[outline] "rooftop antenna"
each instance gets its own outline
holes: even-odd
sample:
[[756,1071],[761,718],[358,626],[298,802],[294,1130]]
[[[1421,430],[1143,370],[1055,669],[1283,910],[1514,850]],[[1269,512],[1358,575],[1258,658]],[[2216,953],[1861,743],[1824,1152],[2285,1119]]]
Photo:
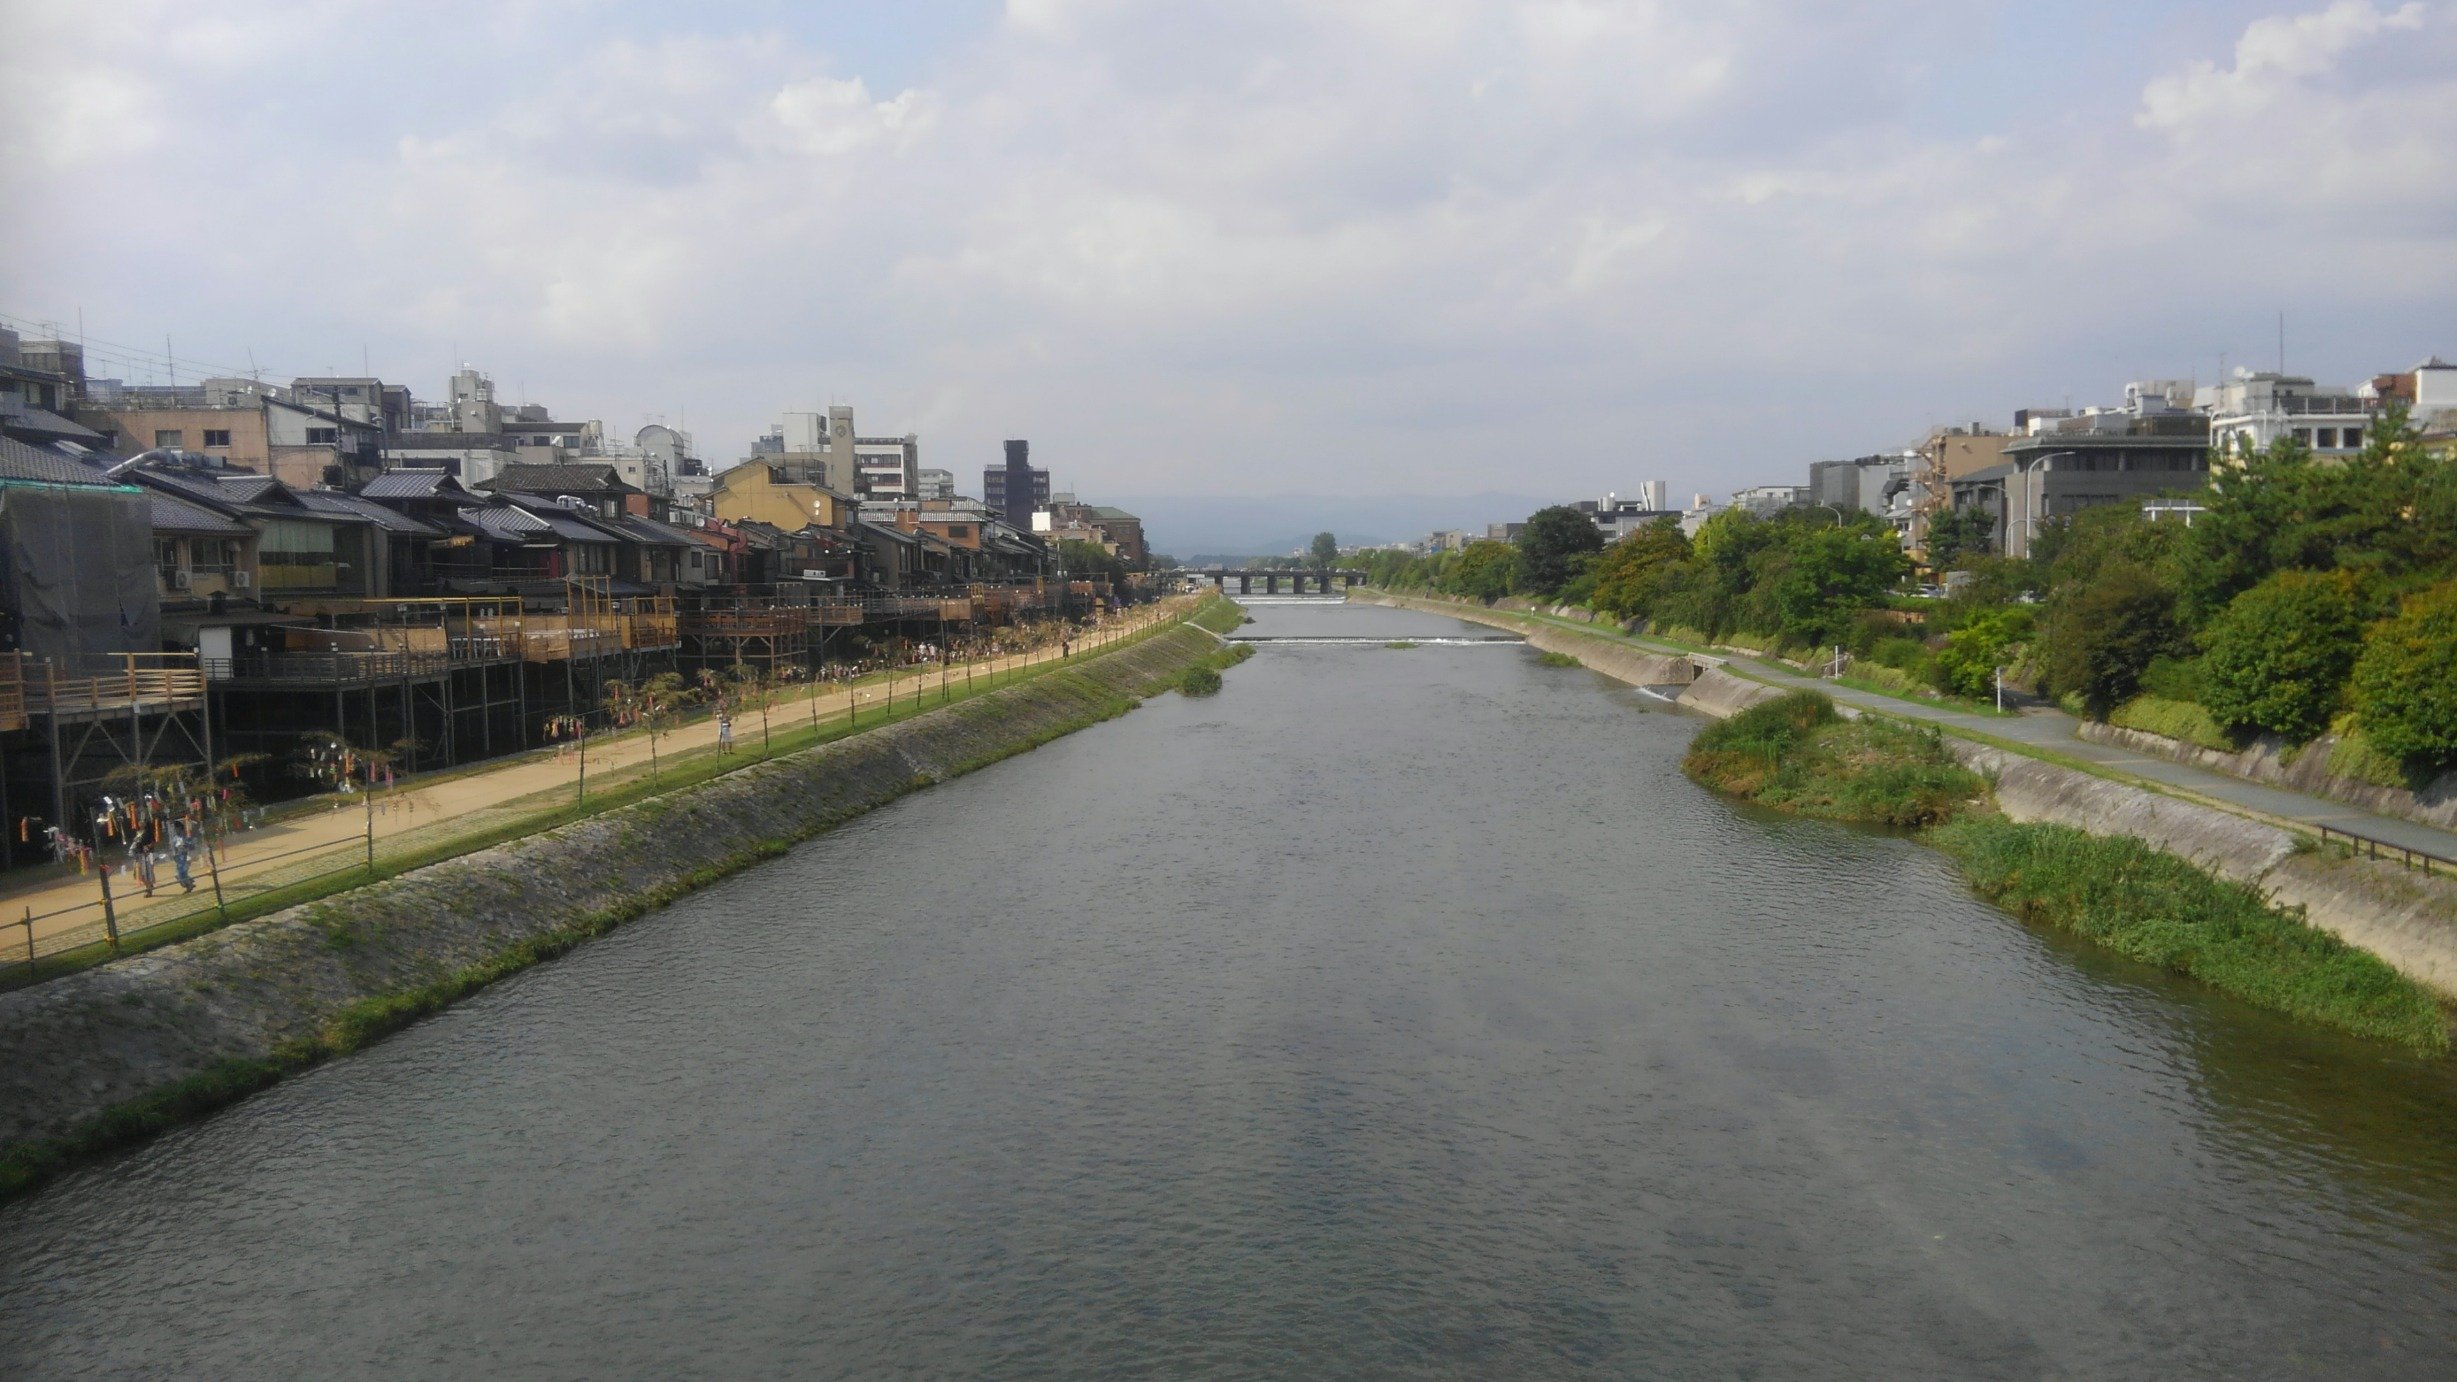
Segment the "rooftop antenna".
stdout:
[[165,340],[166,350],[166,368],[169,380],[169,387],[176,389],[176,380],[175,359],[172,348],[171,338],[166,334]]
[[362,376],[371,377],[370,355],[366,343],[362,341]]

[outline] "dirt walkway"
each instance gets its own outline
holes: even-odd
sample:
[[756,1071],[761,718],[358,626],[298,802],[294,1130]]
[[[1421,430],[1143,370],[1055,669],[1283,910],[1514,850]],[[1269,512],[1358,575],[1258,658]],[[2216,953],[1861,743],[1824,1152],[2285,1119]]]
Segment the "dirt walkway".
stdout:
[[[378,797],[373,831],[378,859],[485,829],[572,800],[581,768],[581,754],[568,745],[508,757],[499,766],[455,773],[422,785],[414,779]],[[365,797],[354,793],[313,798],[328,809],[309,810],[229,838],[219,861],[222,890],[231,900],[350,866],[366,857],[368,824]],[[43,955],[102,938],[101,880],[72,873],[0,890],[0,963],[22,957],[29,935],[21,920],[31,913],[30,941]],[[772,733],[840,723],[852,713],[911,703],[917,691],[926,706],[941,694],[941,664],[924,663],[839,684],[779,687],[767,715]],[[182,895],[167,858],[158,865],[155,896],[146,898],[140,879],[124,874],[111,878],[118,924],[124,934],[195,913],[213,901],[202,851],[192,860],[197,892]],[[585,747],[589,790],[637,781],[649,773],[652,753],[648,734],[592,734]],[[654,743],[656,763],[668,772],[687,758],[702,762],[716,750],[717,726],[712,715],[668,729]],[[1136,609],[1072,643],[1074,657],[1096,650],[1183,612],[1180,600]],[[968,669],[976,677],[993,677],[1061,659],[1058,647],[944,665],[945,686],[951,691],[964,685]],[[735,752],[745,764],[761,759],[761,714],[754,708],[734,712]]]

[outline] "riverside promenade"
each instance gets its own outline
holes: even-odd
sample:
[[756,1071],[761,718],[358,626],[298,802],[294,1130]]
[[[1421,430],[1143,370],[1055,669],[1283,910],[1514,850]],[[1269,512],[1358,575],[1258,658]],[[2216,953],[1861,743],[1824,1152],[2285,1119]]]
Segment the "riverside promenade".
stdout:
[[[643,730],[590,734],[583,751],[576,740],[377,791],[372,812],[363,793],[330,793],[286,805],[273,822],[226,838],[212,861],[200,850],[193,858],[194,893],[181,892],[166,861],[158,865],[152,897],[124,870],[112,879],[116,925],[124,937],[217,911],[210,866],[218,863],[220,895],[229,906],[359,866],[449,850],[454,840],[498,831],[571,807],[580,793],[584,762],[589,799],[645,784],[654,770],[679,782],[703,780],[712,761],[728,757],[743,766],[763,760],[763,741],[785,741],[798,748],[817,733],[865,724],[870,716],[933,704],[1051,663],[1096,651],[1188,613],[1193,603],[1182,597],[1128,611],[1082,633],[1069,643],[971,661],[917,663],[844,683],[787,685],[772,689],[764,712],[756,702],[733,707],[731,754],[720,754],[714,715],[684,721],[652,738]],[[49,957],[105,939],[99,877],[55,867],[0,888],[0,973],[33,971],[32,957]]]
[[[1854,688],[1743,652],[1715,648],[1711,653],[1732,674],[1789,690],[1813,690],[1856,708],[1938,727],[1946,733],[2035,756],[2081,764],[2102,775],[2200,799],[2233,811],[2315,830],[2323,826],[2457,861],[2457,832],[2369,811],[2348,803],[2263,784],[2081,738],[2077,718],[2055,707],[2031,703],[2006,716],[1975,714],[1952,706]],[[1498,627],[1541,625],[1674,657],[1696,655],[1693,648],[1534,611],[1491,609],[1441,598],[1374,592]]]

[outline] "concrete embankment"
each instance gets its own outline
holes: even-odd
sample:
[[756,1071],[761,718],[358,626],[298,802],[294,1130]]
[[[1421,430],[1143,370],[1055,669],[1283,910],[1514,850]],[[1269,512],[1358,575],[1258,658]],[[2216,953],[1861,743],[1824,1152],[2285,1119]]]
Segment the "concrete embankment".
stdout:
[[[2190,861],[2216,875],[2256,887],[2275,905],[2302,909],[2307,922],[2373,954],[2445,998],[2457,1002],[2457,880],[2408,870],[2393,862],[2344,857],[2310,847],[2309,838],[2280,826],[1995,747],[1950,737],[1945,741],[1959,761],[1991,779],[1996,804],[2011,820],[2065,825],[2101,836],[2128,836]],[[1531,645],[1577,658],[1589,668],[1632,684],[1665,685],[1653,663],[1666,660],[1609,640],[1452,604],[1377,593],[1375,602],[1435,612],[1528,634]],[[1721,719],[1784,693],[1713,666],[1703,671],[1674,699],[1681,705]],[[1847,717],[1858,712],[1848,705],[1837,707]]]
[[1015,686],[569,825],[0,998],[0,1150],[0,1194],[41,1174],[68,1152],[124,1138],[194,1113],[366,1039],[727,873],[903,795],[1125,712],[1219,650],[1214,635],[1184,625]]

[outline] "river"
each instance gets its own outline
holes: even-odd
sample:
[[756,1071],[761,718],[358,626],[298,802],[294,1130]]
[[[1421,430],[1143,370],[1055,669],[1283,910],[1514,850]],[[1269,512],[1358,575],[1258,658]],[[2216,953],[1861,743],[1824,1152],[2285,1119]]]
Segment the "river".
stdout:
[[1475,1375],[2450,1376],[2457,1360],[2457,1086],[2450,1069],[2301,1028],[2023,925],[1969,897],[1944,859],[1904,839],[1744,810],[1687,784],[1677,762],[1698,721],[1578,668],[1556,668],[1482,630],[1437,615],[1317,603],[1258,603],[1248,636],[1357,642],[1263,642],[1214,699],[1175,697],[886,808],[336,1063],[0,1208],[0,1374],[242,1376]]

